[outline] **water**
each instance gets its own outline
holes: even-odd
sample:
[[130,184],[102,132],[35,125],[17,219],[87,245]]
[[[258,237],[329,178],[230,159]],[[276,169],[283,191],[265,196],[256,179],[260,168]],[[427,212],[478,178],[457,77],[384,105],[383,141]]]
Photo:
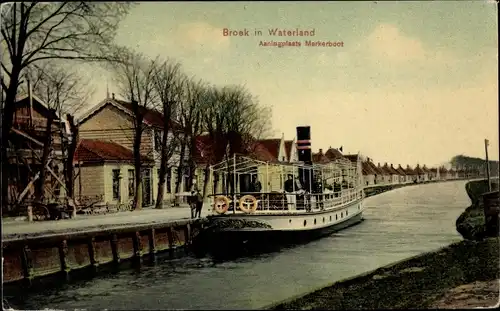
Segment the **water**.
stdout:
[[46,308],[65,309],[227,309],[257,309],[293,296],[302,294],[342,279],[372,270],[384,265],[424,252],[436,249],[461,239],[455,228],[455,220],[470,203],[464,187],[466,182],[459,181],[406,187],[398,189],[366,199],[365,221],[331,236],[303,245],[285,249],[278,252],[216,264],[209,259],[184,258],[173,261],[165,261],[153,267],[144,267],[141,272],[123,271],[115,275],[96,278],[92,280],[69,285],[24,297],[22,303],[9,300],[14,307],[22,309],[42,309]]

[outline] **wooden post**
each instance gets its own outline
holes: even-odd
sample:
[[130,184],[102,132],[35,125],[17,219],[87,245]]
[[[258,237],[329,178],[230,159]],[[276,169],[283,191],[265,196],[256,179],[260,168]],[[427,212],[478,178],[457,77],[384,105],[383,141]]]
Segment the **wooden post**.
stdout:
[[32,281],[34,277],[34,273],[33,262],[32,254],[30,248],[26,245],[25,245],[22,250],[21,258],[24,277],[24,279],[25,283],[28,287],[32,285]]
[[113,256],[113,261],[115,265],[118,265],[120,262],[120,258],[118,250],[118,244],[117,246],[118,240],[118,238],[116,234],[113,234],[110,241],[111,245],[112,252]]
[[188,222],[184,228],[185,244],[184,243],[185,252],[188,253],[189,251],[188,247],[191,243],[191,226]]
[[156,229],[152,228],[149,233],[149,253],[151,262],[154,263],[156,262],[156,252],[155,243],[155,230]]
[[94,239],[93,237],[89,239],[88,244],[89,257],[92,268],[94,272],[97,272],[97,269],[99,264],[96,258],[96,256],[95,237]]
[[174,254],[174,242],[172,229],[173,228],[169,227],[167,229],[167,235],[169,243],[169,251],[171,258]]
[[79,202],[81,202],[82,198],[82,179],[81,181],[82,170],[81,172],[82,161],[80,161],[78,162],[79,170],[78,176],[79,180]]
[[491,192],[492,190],[490,175],[490,170],[488,154],[488,150],[489,140],[487,139],[485,139],[485,148],[486,164],[488,187],[488,191]]
[[67,262],[68,247],[67,242],[66,240],[63,240],[59,246],[59,254],[61,267],[61,271],[62,275],[65,280],[69,280],[69,273],[71,269],[70,268]]
[[140,260],[142,256],[142,249],[140,232],[137,232],[137,231],[133,234],[132,239],[133,239],[134,257],[134,261],[136,264],[140,264]]

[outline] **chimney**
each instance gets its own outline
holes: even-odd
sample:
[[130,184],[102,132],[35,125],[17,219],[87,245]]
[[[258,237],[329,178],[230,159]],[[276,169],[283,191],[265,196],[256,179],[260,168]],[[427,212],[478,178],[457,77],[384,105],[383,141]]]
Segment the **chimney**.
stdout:
[[391,165],[391,168],[393,168],[393,164],[391,163],[390,167]]
[[298,160],[303,162],[307,164],[312,164],[311,141],[311,133],[310,126],[298,126],[297,128],[296,126],[297,138]]
[[384,166],[387,166],[387,162],[385,162]]
[[112,99],[115,99],[115,93],[112,93]]
[[322,155],[323,153],[323,149],[320,148],[319,150],[319,154]]
[[380,167],[380,161],[378,164],[378,167]]

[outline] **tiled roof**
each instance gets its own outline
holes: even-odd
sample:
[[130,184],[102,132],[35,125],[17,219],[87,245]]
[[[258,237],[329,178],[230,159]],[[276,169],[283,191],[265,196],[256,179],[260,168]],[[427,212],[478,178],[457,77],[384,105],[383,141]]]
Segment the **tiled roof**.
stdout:
[[407,166],[404,170],[405,170],[406,175],[416,175],[415,171],[408,165]]
[[313,153],[312,155],[312,159],[313,163],[322,164],[324,164],[330,162],[330,160],[325,154],[321,153]]
[[337,159],[341,159],[344,158],[343,154],[337,149],[333,148],[329,148],[326,152],[325,155],[332,161]]
[[347,154],[349,155],[344,155],[345,159],[346,158],[352,162],[356,163],[358,160],[358,155],[356,154]]
[[397,175],[399,174],[394,168],[390,166],[386,163],[383,167],[384,170],[388,172],[386,173],[393,175]]
[[418,164],[414,170],[414,172],[418,174],[422,174],[425,173],[419,165]]
[[373,168],[370,164],[370,162],[365,162],[367,161],[363,162],[362,163],[362,169],[363,175],[367,175],[374,174],[372,175],[378,174]]
[[383,174],[383,171],[374,164],[373,162],[369,161],[368,163],[370,167],[374,172],[375,174],[380,175],[378,174]]
[[396,170],[400,175],[406,175],[406,174],[405,170],[400,166],[402,165],[398,165],[398,169],[397,167]]
[[[163,115],[161,112],[154,109],[145,108],[144,106],[139,106],[139,110],[144,116],[144,121],[152,125],[153,126],[163,128]],[[133,107],[131,103],[122,100],[114,99],[115,103],[116,102],[128,110],[133,113]],[[177,122],[172,119],[170,124],[171,128],[179,130],[182,126]]]
[[281,139],[275,138],[277,139],[266,139],[258,140],[257,143],[258,143],[268,150],[268,151],[274,158],[274,160],[278,160],[279,153],[280,147]]
[[[106,161],[117,161],[130,162],[134,160],[133,151],[116,143],[108,141],[84,139],[81,139],[78,144],[75,154],[74,162],[95,163],[100,163]],[[149,157],[142,156],[142,161],[152,161]]]

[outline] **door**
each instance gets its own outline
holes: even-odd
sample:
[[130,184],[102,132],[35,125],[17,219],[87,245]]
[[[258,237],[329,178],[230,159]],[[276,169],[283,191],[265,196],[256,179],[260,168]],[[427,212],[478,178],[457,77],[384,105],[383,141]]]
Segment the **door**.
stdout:
[[250,192],[251,176],[251,174],[241,174],[239,177],[240,192],[243,193]]
[[152,203],[152,196],[151,189],[152,191],[151,183],[152,185],[151,178],[151,169],[149,168],[142,169],[143,195],[143,199],[142,197],[143,202],[143,206],[150,206]]

